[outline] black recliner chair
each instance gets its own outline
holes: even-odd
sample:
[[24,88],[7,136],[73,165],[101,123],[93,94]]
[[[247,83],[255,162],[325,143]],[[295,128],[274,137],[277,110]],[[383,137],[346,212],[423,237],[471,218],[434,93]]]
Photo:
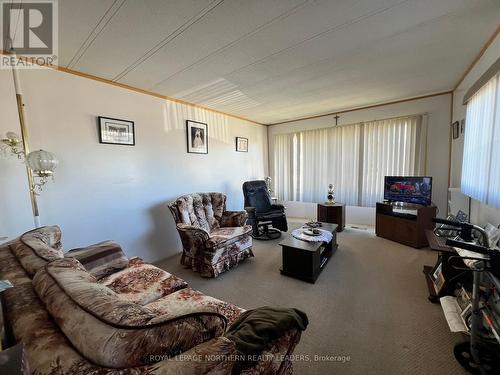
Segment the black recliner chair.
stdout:
[[259,180],[255,181],[248,181],[243,184],[243,188],[245,209],[248,213],[248,217],[247,224],[252,225],[252,237],[255,239],[265,240],[276,239],[281,236],[281,231],[287,231],[288,229],[284,206],[280,204],[273,204],[266,184],[264,180]]

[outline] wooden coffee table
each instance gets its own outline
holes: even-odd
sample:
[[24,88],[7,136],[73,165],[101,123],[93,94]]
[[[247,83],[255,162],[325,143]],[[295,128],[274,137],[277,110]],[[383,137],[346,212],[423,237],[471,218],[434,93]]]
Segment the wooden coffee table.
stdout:
[[278,244],[282,247],[282,267],[280,270],[281,274],[303,280],[309,282],[314,283],[332,255],[334,254],[338,247],[336,237],[338,224],[322,223],[321,229],[331,232],[333,236],[331,241],[327,243],[323,242],[310,242],[301,240],[294,237],[291,234],[285,239]]

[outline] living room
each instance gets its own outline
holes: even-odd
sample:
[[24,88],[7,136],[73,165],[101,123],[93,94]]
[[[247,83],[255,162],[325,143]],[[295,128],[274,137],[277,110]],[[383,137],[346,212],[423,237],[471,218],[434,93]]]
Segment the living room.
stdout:
[[[59,373],[160,374],[180,373],[307,374],[436,374],[495,373],[497,363],[483,349],[464,365],[453,348],[477,336],[451,331],[444,304],[464,285],[473,286],[472,276],[438,276],[445,255],[428,240],[461,240],[486,246],[479,233],[492,240],[500,223],[500,193],[494,171],[500,126],[497,98],[479,102],[482,97],[498,98],[500,3],[491,0],[465,1],[220,1],[41,1],[51,9],[9,0],[2,2],[2,47],[0,77],[1,149],[0,279],[14,285],[0,292],[5,325],[3,353],[23,347],[29,373],[48,374],[56,367]],[[97,318],[91,298],[61,312],[59,306],[74,301],[84,284],[133,303],[165,315],[207,314],[207,332],[190,342],[168,338],[170,347],[154,344],[168,335],[184,333],[175,320],[164,333],[156,323],[153,334],[164,335],[137,346],[112,346],[107,339],[117,336],[115,321],[105,328],[93,324],[85,333],[96,338],[85,343],[63,314]],[[281,315],[294,313],[297,326],[263,348],[252,364],[239,362],[228,332],[264,305],[279,309]],[[111,288],[128,269],[161,274],[169,290],[140,292],[140,300]],[[46,36],[35,26],[51,14],[51,54],[24,46]],[[391,195],[401,184],[420,191],[429,184],[432,192],[419,201],[406,191],[398,199]],[[326,251],[310,275],[300,278],[311,256],[322,255]],[[39,335],[24,330],[27,321],[40,322],[42,314],[46,314]],[[187,307],[169,305],[175,293],[190,302]],[[217,354],[217,360],[195,358],[196,351]],[[414,222],[418,245],[406,242]],[[433,218],[457,219],[461,224],[435,223]],[[44,16],[32,22],[26,17],[30,10]],[[139,332],[152,322],[130,323]],[[498,250],[498,243],[489,243],[488,252]],[[429,278],[421,272],[424,266],[431,267]],[[96,277],[93,261],[104,274]],[[50,298],[67,293],[68,300]],[[326,240],[310,239],[320,233]],[[419,213],[429,207],[429,217]]]

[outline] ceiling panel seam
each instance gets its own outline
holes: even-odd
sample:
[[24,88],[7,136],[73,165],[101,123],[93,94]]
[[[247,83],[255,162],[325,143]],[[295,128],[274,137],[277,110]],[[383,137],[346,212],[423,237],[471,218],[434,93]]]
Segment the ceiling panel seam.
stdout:
[[275,23],[277,21],[282,20],[294,14],[298,11],[307,6],[313,2],[313,0],[308,0],[301,3],[261,25],[249,32],[225,45],[187,66],[175,72],[158,83],[157,85],[161,85],[162,83],[167,81],[175,76],[179,75],[195,66],[196,66],[210,58],[219,54],[234,46],[242,41],[247,38],[256,34]]
[[95,40],[109,23],[113,17],[114,17],[124,4],[127,0],[115,0],[113,3],[104,14],[96,25],[89,34],[86,39],[77,51],[66,67],[72,68],[78,63],[85,53]]
[[[334,61],[338,57],[334,56],[332,57],[328,57],[299,66],[287,71],[281,71],[277,74],[271,75],[260,80],[255,80],[250,84],[245,85],[242,89],[247,90],[258,86],[264,83],[278,79],[281,77],[288,77],[296,72],[300,72],[300,70],[322,66],[320,65]],[[439,17],[424,21],[412,26],[409,28],[384,37],[384,39],[390,38],[394,38],[417,29],[424,27],[451,17],[454,17],[456,13],[451,12],[440,16]],[[367,45],[363,44],[352,50],[353,53],[360,51],[364,51]],[[314,74],[313,78],[318,79],[328,75],[328,73],[323,73],[320,75]],[[367,42],[370,45],[380,40]],[[302,95],[307,93],[313,91],[303,91]],[[309,76],[307,80],[312,79]]]
[[208,6],[204,8],[194,16],[192,17],[173,32],[171,33],[165,38],[154,46],[143,55],[136,60],[130,65],[112,79],[113,81],[117,81],[123,78],[141,64],[145,62],[164,47],[175,39],[207,15],[225,1],[223,0],[218,0],[211,2]]
[[[229,75],[237,73],[247,68],[264,62],[269,59],[282,53],[293,49],[318,37],[322,36],[331,32],[335,32],[357,23],[365,20],[371,17],[376,15],[381,14],[391,9],[409,1],[410,0],[404,0],[395,4],[376,10],[355,18],[355,19],[333,27],[312,36],[299,42],[268,55],[258,60],[243,66],[226,74]],[[162,84],[167,81],[165,80],[158,84]]]

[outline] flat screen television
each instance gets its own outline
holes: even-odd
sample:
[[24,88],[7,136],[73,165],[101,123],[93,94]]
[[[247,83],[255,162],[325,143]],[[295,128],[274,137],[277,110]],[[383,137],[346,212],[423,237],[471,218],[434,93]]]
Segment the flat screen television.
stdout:
[[414,177],[392,176],[386,176],[384,183],[384,199],[391,202],[403,202],[422,205],[431,205],[432,189],[432,177]]

